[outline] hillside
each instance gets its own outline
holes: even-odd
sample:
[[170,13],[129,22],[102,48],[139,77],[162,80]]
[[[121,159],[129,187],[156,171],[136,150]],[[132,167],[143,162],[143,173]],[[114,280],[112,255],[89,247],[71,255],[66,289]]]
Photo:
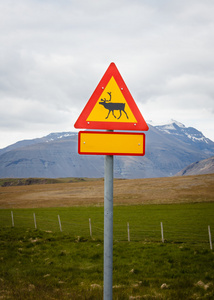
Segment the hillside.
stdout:
[[[114,179],[114,205],[133,205],[158,204],[181,203],[214,202],[214,174],[209,175],[189,176],[185,176],[165,178],[140,179],[124,180]],[[80,205],[88,206],[95,205],[103,206],[104,202],[104,183],[103,179],[97,179],[78,182],[47,184],[41,184],[18,186],[0,187],[0,208],[25,208],[48,207],[66,207]]]
[[194,163],[193,163],[182,170],[175,175],[177,176],[181,176],[186,175],[184,176],[191,175],[195,175],[210,174],[214,173],[214,156],[213,156],[209,158],[204,160],[198,161]]

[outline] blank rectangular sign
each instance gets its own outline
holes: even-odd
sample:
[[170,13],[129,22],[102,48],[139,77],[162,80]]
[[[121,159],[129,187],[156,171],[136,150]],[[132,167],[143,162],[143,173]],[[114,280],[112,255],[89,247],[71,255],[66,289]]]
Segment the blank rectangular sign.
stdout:
[[145,133],[113,132],[89,131],[80,131],[78,141],[78,154],[103,155],[122,155],[139,156],[143,156],[145,153]]

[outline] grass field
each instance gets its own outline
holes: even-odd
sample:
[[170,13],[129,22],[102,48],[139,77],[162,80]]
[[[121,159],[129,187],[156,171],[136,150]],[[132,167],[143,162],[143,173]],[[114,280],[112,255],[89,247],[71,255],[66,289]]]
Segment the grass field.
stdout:
[[[137,180],[115,180],[114,232],[113,255],[113,299],[214,299],[214,253],[210,248],[208,233],[208,224],[214,236],[214,212],[213,175],[203,176],[189,176],[185,178],[172,178]],[[2,187],[0,189],[0,207],[5,209],[0,209],[0,299],[102,299],[103,291],[103,216],[104,212],[102,195],[97,195],[98,191],[103,194],[103,179],[93,181]],[[164,243],[161,242],[160,221],[164,224]],[[130,242],[127,241],[127,221],[130,227]],[[92,224],[92,238],[89,231],[89,217]],[[58,215],[60,216],[62,227],[62,233],[59,228]],[[11,222],[11,210],[14,217],[14,228]],[[37,229],[35,229],[33,213],[36,217]],[[62,199],[61,205],[56,206]]]
[[[114,211],[113,290],[113,299],[212,299],[214,295],[214,254],[210,249],[207,227],[209,224],[214,229],[214,203],[199,203],[194,204],[119,206],[114,207]],[[2,296],[7,299],[102,299],[103,271],[103,207],[83,207],[28,209],[19,209],[13,210],[14,218],[14,228],[11,227],[11,219],[10,210],[0,210],[0,217],[1,223],[0,241],[0,283]],[[161,242],[160,222],[163,221],[165,242]],[[127,242],[127,235],[126,224],[128,220],[130,227],[131,241]],[[88,221],[91,217],[93,238],[90,237]],[[57,217],[59,213],[63,229],[60,233]],[[37,218],[37,230],[34,229],[33,212]]]
[[[178,243],[181,242],[186,243],[203,244],[208,242],[208,225],[214,229],[214,203],[196,203],[194,204],[146,205],[118,206],[114,206],[114,239],[117,241],[127,241],[127,222],[129,223],[130,231],[130,237],[131,241],[144,241],[157,242],[161,241],[161,231],[160,222],[163,222],[165,241]],[[90,237],[89,224],[89,218],[91,219],[92,229],[92,237],[103,240],[103,225],[104,207],[91,206],[87,207],[83,206],[76,206],[65,208],[47,208],[25,209],[17,209],[13,210],[13,215],[15,228],[34,229],[35,227],[33,215],[35,212],[36,220],[38,230],[58,232],[60,231],[58,219],[59,214],[61,222],[63,232],[76,236],[83,236],[88,239]],[[5,210],[0,210],[0,227],[12,227],[11,211],[7,209]]]
[[[207,175],[174,177],[164,178],[143,179],[127,180],[114,180],[114,205],[153,204],[186,203],[208,202],[212,202],[214,198],[214,174]],[[99,205],[103,206],[104,190],[104,183],[103,179],[95,180],[86,179],[79,181],[72,179],[65,179],[55,180],[56,184],[39,184],[16,186],[12,186],[0,187],[0,208],[25,208],[48,207],[67,207],[77,205],[83,205],[88,206],[95,205]],[[1,181],[1,185],[11,180],[7,180]]]

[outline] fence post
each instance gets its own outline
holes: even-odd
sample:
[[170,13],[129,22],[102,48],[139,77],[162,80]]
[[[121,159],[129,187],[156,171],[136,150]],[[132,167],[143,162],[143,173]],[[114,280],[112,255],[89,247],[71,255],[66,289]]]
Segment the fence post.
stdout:
[[58,214],[58,220],[61,233],[62,231],[61,222],[60,217]]
[[128,242],[130,242],[130,233],[129,226],[129,222],[127,222],[127,228],[128,238]]
[[161,224],[161,231],[162,243],[164,243],[164,239],[163,226],[162,221]]
[[35,230],[36,228],[37,230],[37,226],[35,213],[33,213],[34,219]]
[[14,227],[14,222],[13,211],[11,211],[11,215],[12,223],[12,227]]
[[213,250],[212,243],[211,233],[210,226],[208,226],[209,242],[210,242],[210,249]]
[[92,239],[92,232],[91,219],[89,217],[89,225],[90,235]]

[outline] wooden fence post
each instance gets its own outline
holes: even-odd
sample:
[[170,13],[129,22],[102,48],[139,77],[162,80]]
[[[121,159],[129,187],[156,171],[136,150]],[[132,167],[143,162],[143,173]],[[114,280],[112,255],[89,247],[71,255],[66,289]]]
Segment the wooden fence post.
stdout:
[[128,242],[130,242],[130,233],[129,226],[129,222],[127,222],[127,226],[128,238]]
[[89,217],[89,225],[90,235],[92,239],[92,232],[91,219]]
[[58,214],[58,220],[61,233],[62,231],[61,222],[60,217]]
[[164,243],[164,239],[163,226],[162,221],[161,224],[161,231],[162,243]]
[[33,213],[34,219],[35,230],[36,228],[37,230],[37,226],[35,213]]
[[211,234],[210,226],[208,226],[208,231],[209,237],[210,247],[211,251],[213,249],[212,245],[212,241]]
[[12,227],[14,227],[14,222],[13,211],[11,211],[11,215],[12,223]]

